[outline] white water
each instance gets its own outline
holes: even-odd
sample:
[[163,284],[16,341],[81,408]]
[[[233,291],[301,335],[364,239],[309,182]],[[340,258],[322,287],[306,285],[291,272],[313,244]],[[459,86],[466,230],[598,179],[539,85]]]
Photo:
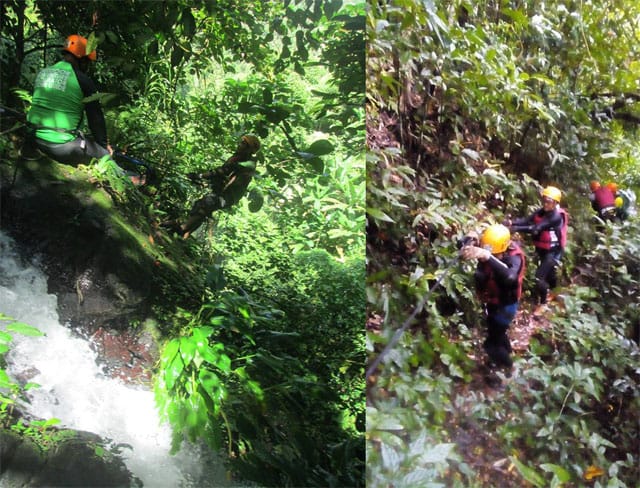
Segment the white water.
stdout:
[[133,449],[121,449],[127,466],[148,488],[177,487],[226,486],[224,470],[219,461],[185,443],[176,457],[169,454],[171,435],[169,427],[161,424],[155,406],[152,392],[129,387],[118,381],[104,376],[96,363],[96,358],[87,341],[73,336],[69,329],[59,324],[56,297],[47,293],[46,277],[38,268],[37,263],[23,264],[16,253],[13,242],[0,231],[0,312],[39,329],[47,335],[38,338],[15,335],[11,350],[7,357],[9,374],[13,376],[27,373],[31,382],[38,383],[41,387],[30,391],[29,413],[42,419],[59,418],[63,426],[95,433],[118,444],[122,443],[131,445]]

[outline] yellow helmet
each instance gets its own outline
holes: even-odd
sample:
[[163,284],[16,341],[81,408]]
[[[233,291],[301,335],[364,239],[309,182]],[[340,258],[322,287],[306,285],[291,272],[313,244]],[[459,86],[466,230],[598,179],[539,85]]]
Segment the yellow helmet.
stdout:
[[252,154],[258,151],[261,147],[259,139],[256,136],[252,135],[245,135],[241,137],[241,142],[247,145],[249,148]]
[[486,229],[481,236],[480,243],[481,247],[490,250],[492,254],[499,254],[505,252],[509,245],[511,238],[510,232],[508,228],[501,224],[493,224]]
[[624,202],[623,198],[621,197],[616,197],[615,200],[615,207],[620,208],[623,206]]
[[542,196],[545,197],[550,198],[558,203],[560,202],[561,198],[561,191],[557,188],[553,186],[548,186],[542,190]]

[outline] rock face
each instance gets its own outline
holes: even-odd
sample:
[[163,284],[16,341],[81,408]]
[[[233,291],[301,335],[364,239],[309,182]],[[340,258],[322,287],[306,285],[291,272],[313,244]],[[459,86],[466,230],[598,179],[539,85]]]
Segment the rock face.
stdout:
[[66,487],[125,487],[142,486],[141,482],[132,476],[121,459],[106,449],[101,439],[93,434],[83,432],[50,430],[48,435],[60,437],[50,449],[42,447],[28,437],[21,436],[10,431],[0,431],[0,485],[6,488],[33,486]]
[[121,219],[110,196],[89,183],[86,177],[79,179],[77,170],[52,163],[48,159],[36,162],[23,163],[19,166],[14,184],[4,182],[2,186],[2,225],[28,252],[42,256],[44,266],[49,277],[49,291],[57,295],[59,303],[58,311],[62,321],[83,326],[98,318],[102,321],[115,322],[122,326],[131,316],[145,312],[146,299],[150,294],[154,259],[138,243],[135,234],[127,231],[127,223]]
[[[172,297],[199,297],[202,283],[189,267],[188,247],[184,242],[157,234],[147,209],[151,207],[151,202],[134,188],[124,195],[105,189],[105,184],[94,181],[87,172],[42,159],[38,161],[0,161],[0,228],[14,239],[27,257],[37,256],[48,277],[48,292],[57,295],[59,320],[90,340],[108,374],[136,384],[148,383],[150,379],[149,365],[157,358],[157,348],[147,331],[142,336],[131,328],[131,323],[153,322],[154,305],[178,302]],[[45,449],[27,436],[0,428],[0,487],[44,486],[139,486],[117,454],[109,452],[100,438],[92,434],[69,431],[67,436],[54,436],[56,442]]]
[[[8,165],[0,164],[0,227],[11,235],[27,254],[40,256],[49,280],[49,291],[58,297],[58,311],[61,321],[91,334],[100,326],[125,330],[133,320],[145,320],[160,290],[167,291],[166,284],[183,289],[177,293],[187,298],[198,286],[197,279],[184,264],[190,261],[183,255],[186,248],[183,242],[173,242],[170,236],[158,236],[148,209],[151,205],[145,195],[133,187],[125,195],[105,190],[105,186],[92,180],[86,170],[80,170],[45,159],[37,161],[20,160]],[[155,244],[158,239],[163,241],[163,245]],[[176,260],[168,257],[177,253]]]

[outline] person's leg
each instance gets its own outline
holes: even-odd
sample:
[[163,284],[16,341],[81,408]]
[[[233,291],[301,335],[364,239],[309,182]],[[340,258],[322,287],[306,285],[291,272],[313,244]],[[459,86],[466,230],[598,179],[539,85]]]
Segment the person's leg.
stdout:
[[540,264],[536,271],[535,277],[536,283],[536,294],[540,304],[545,304],[547,301],[547,295],[550,287],[554,287],[557,281],[555,270],[558,263],[553,252],[546,252],[545,254],[540,256]]
[[47,142],[40,139],[36,139],[36,143],[38,148],[53,159],[61,163],[73,166],[81,164],[87,164],[94,158],[99,159],[109,154],[108,150],[93,141],[77,137],[76,139],[62,144],[56,144]]
[[186,221],[180,225],[178,220],[170,220],[160,223],[160,226],[170,229],[173,232],[181,234],[185,239],[194,231],[199,228],[208,216],[215,211],[223,208],[220,197],[214,194],[210,194],[196,201],[192,208]]
[[512,350],[507,332],[509,326],[515,316],[517,309],[517,304],[513,304],[505,307],[491,306],[487,307],[487,337],[484,343],[485,350],[490,360],[498,366],[511,368],[513,362],[510,355]]

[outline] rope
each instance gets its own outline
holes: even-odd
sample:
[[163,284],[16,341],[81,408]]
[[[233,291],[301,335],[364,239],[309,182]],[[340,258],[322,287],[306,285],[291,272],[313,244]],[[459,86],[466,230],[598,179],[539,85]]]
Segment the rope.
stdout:
[[437,280],[431,287],[415,308],[411,315],[406,319],[401,328],[397,330],[387,345],[374,361],[370,365],[366,372],[366,378],[370,377],[386,355],[390,352],[413,321],[418,313],[422,310],[424,305],[438,286],[440,285],[447,274],[459,261],[459,257],[455,257],[449,264]]

